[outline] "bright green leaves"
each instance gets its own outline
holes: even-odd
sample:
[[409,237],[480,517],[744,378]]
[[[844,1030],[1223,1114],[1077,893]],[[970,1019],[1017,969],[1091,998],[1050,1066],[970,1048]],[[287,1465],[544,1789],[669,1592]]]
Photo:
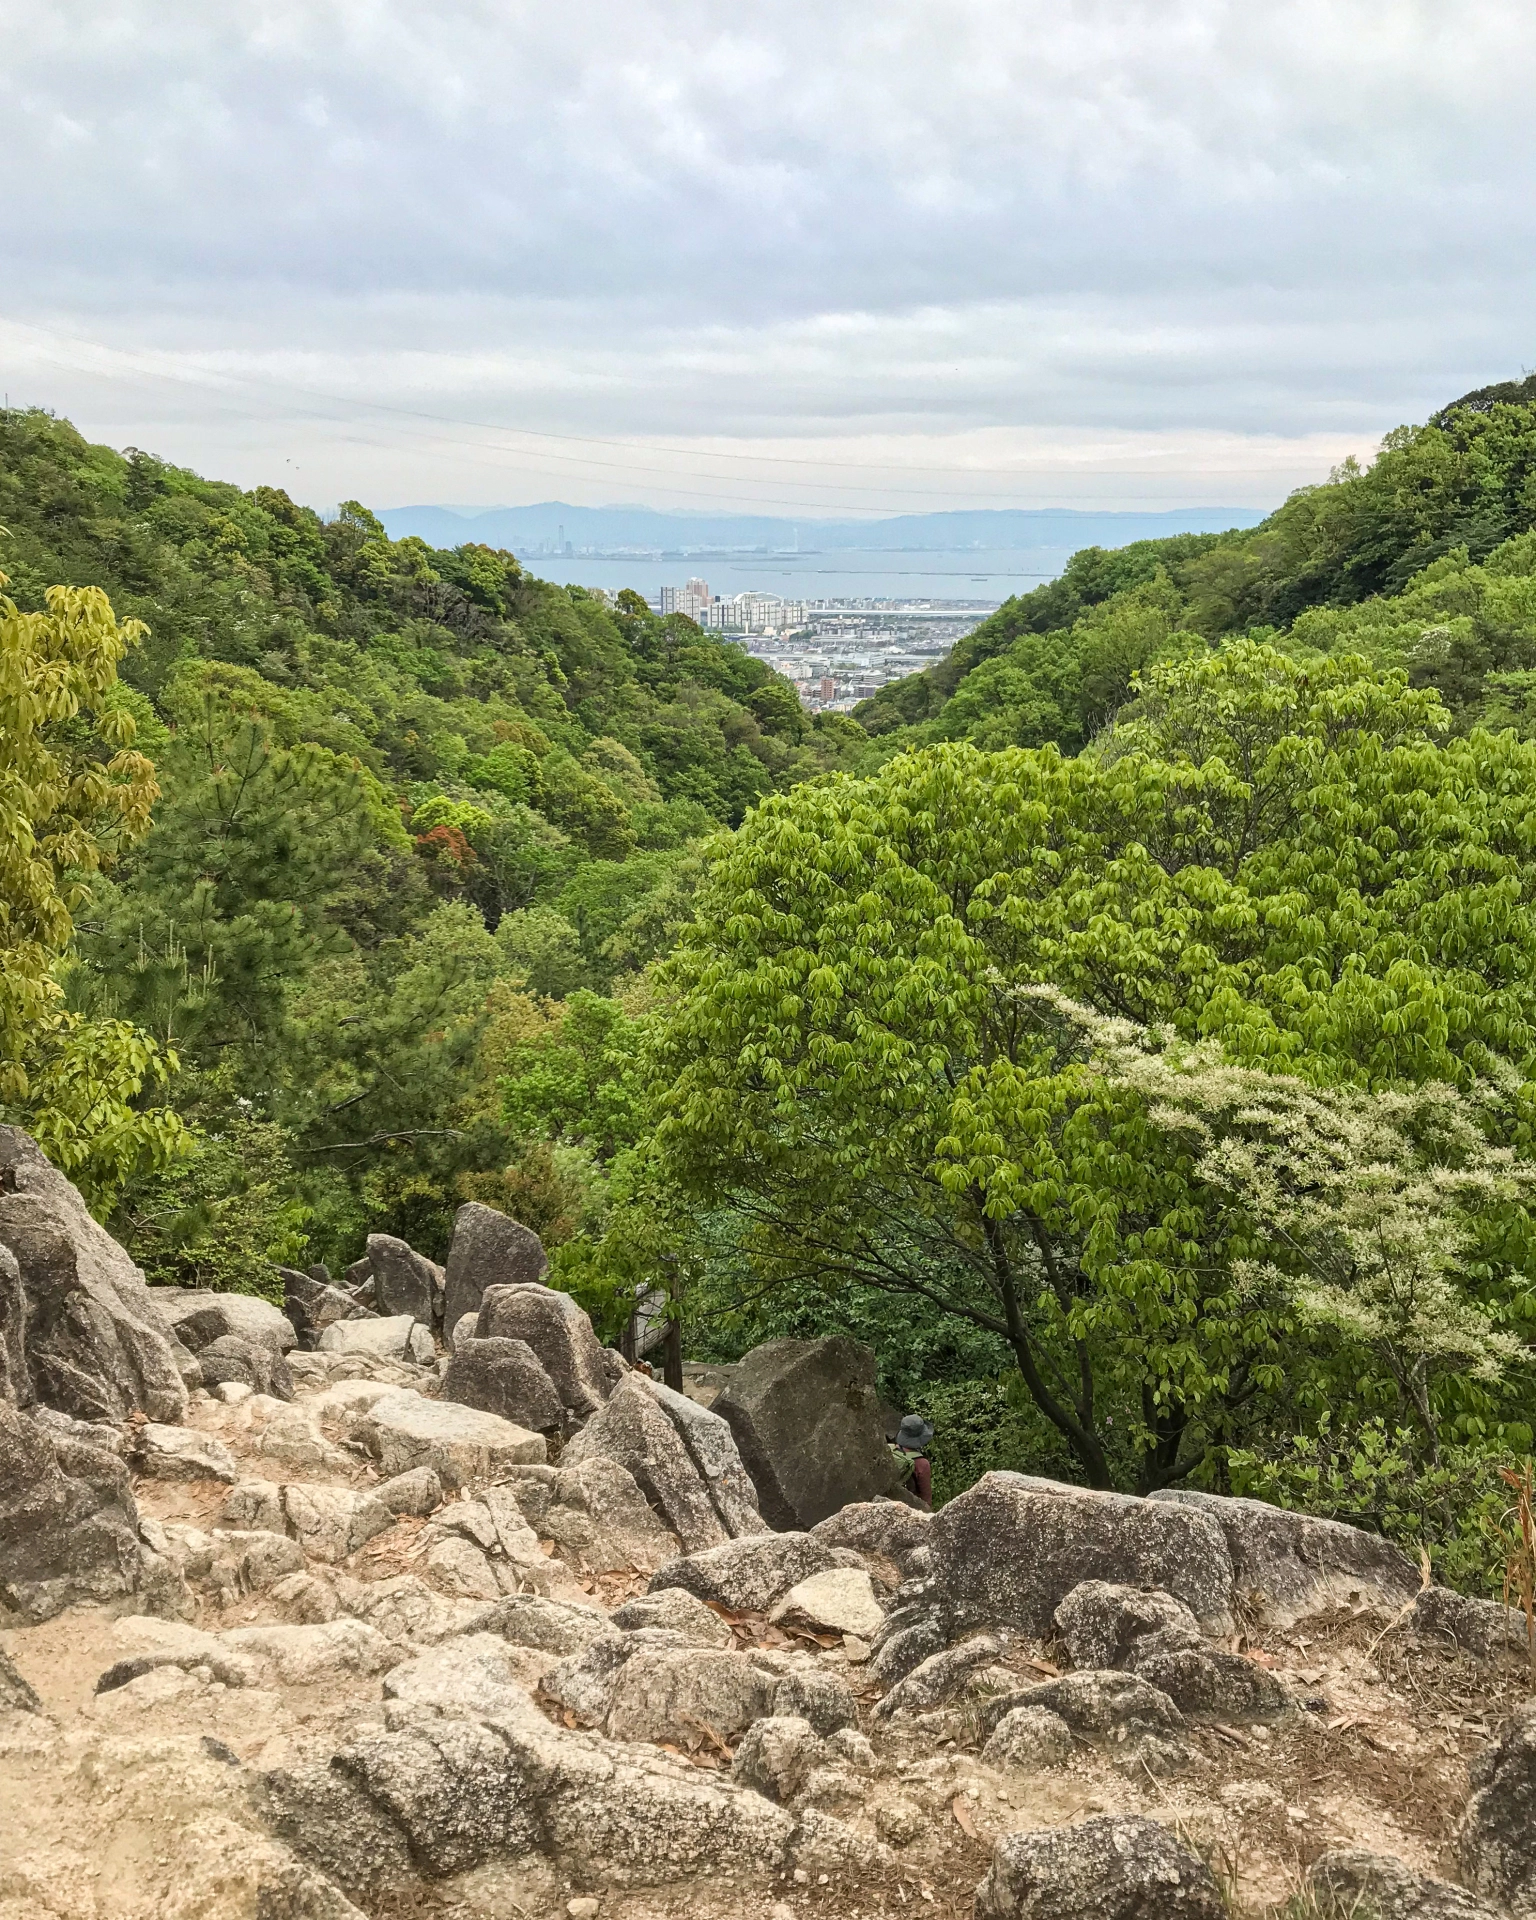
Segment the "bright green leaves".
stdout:
[[[1327,1218],[1286,1213],[1274,1113],[1290,1115],[1274,1070],[1346,1090],[1327,1096],[1360,1134],[1372,1089],[1435,1079],[1468,1085],[1499,1056],[1536,1047],[1536,750],[1440,741],[1437,702],[1348,658],[1304,667],[1267,647],[1241,643],[1153,668],[1136,720],[1094,757],[949,746],[893,759],[871,780],[823,782],[769,802],[715,855],[692,928],[664,975],[667,1003],[650,1045],[659,1163],[679,1190],[736,1216],[758,1268],[775,1281],[905,1288],[1008,1339],[1031,1394],[1095,1479],[1110,1473],[1105,1406],[1131,1422],[1144,1483],[1182,1475],[1234,1408],[1282,1377],[1284,1343],[1304,1317],[1371,1351],[1410,1402],[1446,1353],[1474,1366],[1508,1351],[1475,1299],[1462,1229],[1445,1229],[1444,1210],[1463,1201],[1406,1162],[1388,1183],[1337,1174]],[[1041,981],[1138,1025],[1167,1025],[1253,1070],[1240,1099],[1190,1073],[1147,1087],[1088,1058],[1031,991]],[[1391,1271],[1418,1279],[1366,1283],[1367,1216],[1393,1241]],[[1455,1252],[1456,1273],[1440,1271],[1405,1223],[1416,1208]],[[1410,1293],[1429,1315],[1382,1331]],[[1241,1101],[1269,1115],[1255,1138]]]
[[44,613],[23,613],[0,595],[0,1114],[30,1129],[58,1164],[75,1177],[94,1203],[103,1204],[141,1160],[163,1161],[177,1149],[183,1129],[173,1115],[137,1108],[141,1089],[174,1065],[145,1033],[118,1021],[86,1021],[65,1009],[58,969],[69,953],[76,911],[87,897],[87,877],[144,834],[157,790],[152,766],[133,746],[136,725],[125,705],[114,701],[118,664],[144,631],[133,622],[120,626],[100,589],[49,588]]

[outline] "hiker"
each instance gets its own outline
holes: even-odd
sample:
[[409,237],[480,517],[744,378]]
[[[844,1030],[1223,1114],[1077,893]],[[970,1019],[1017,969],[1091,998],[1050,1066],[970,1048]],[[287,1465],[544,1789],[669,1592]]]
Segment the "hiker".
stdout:
[[904,1489],[915,1495],[925,1508],[931,1509],[931,1463],[926,1454],[934,1435],[934,1426],[919,1415],[909,1414],[902,1418],[891,1450]]

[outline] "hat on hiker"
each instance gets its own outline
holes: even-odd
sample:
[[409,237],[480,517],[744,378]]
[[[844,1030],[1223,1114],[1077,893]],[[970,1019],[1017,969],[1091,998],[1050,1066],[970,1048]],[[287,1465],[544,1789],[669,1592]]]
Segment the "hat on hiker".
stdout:
[[928,1447],[934,1437],[934,1426],[919,1415],[909,1414],[901,1420],[896,1437],[895,1444],[900,1450],[921,1453]]

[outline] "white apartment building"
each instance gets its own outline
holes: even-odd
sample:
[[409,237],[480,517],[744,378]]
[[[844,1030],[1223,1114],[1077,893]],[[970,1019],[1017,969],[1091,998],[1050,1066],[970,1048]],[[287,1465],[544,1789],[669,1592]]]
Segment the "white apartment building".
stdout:
[[684,615],[702,625],[708,624],[707,617],[712,604],[712,597],[707,583],[701,579],[691,578],[682,589],[663,585],[659,590],[659,611],[662,617],[675,613]]
[[705,581],[694,579],[682,588],[664,586],[659,589],[659,610],[662,616],[674,613],[683,614],[710,630],[743,633],[780,632],[807,623],[807,604],[803,601],[786,601],[775,595],[749,592],[730,597],[713,597]]

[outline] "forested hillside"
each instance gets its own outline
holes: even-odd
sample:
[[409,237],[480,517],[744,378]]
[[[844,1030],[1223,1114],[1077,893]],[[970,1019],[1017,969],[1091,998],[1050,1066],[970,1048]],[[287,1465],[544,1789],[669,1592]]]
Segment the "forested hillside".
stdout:
[[1536,381],[1480,391],[1286,504],[1257,529],[1078,553],[1060,580],[1004,606],[936,669],[885,690],[853,719],[806,720],[786,682],[689,624],[529,579],[505,553],[389,540],[355,503],[327,524],[270,488],[247,493],[97,447],[40,413],[0,416],[0,566],[12,578],[0,712],[15,732],[0,845],[8,983],[0,993],[0,1103],[78,1177],[154,1276],[260,1288],[273,1261],[350,1260],[373,1229],[441,1255],[455,1206],[476,1197],[518,1214],[555,1248],[555,1275],[614,1330],[638,1292],[664,1296],[694,1352],[727,1355],[777,1332],[851,1331],[876,1345],[886,1394],[936,1420],[935,1486],[942,1498],[996,1464],[1136,1489],[1202,1483],[1331,1512],[1430,1550],[1441,1576],[1497,1591],[1512,1545],[1509,1483],[1536,1418]]
[[1208,645],[1236,632],[1284,637],[1290,650],[1360,651],[1442,691],[1459,724],[1526,725],[1530,689],[1524,677],[1536,660],[1530,581],[1536,558],[1525,536],[1536,523],[1536,376],[1467,394],[1423,427],[1392,433],[1369,470],[1346,465],[1324,485],[1301,490],[1254,531],[1185,536],[1076,553],[1061,578],[1006,603],[934,669],[884,688],[855,715],[887,750],[963,738],[986,748],[1054,742],[1078,751],[1124,702],[1132,675],[1154,659]]
[[141,1027],[180,1063],[163,1092],[199,1145],[166,1176],[118,1184],[110,1162],[94,1170],[137,1256],[163,1278],[256,1280],[271,1257],[350,1259],[366,1230],[394,1229],[440,1251],[453,1210],[468,1193],[503,1201],[557,1241],[594,1203],[600,1181],[590,1157],[508,1128],[497,1078],[522,1042],[560,1024],[562,1000],[583,988],[631,999],[695,886],[700,840],[771,791],[835,765],[862,732],[843,719],[810,725],[789,685],[744,652],[627,596],[621,610],[524,575],[511,555],[473,546],[446,553],[387,536],[355,503],[328,525],[276,489],[216,485],[139,452],[99,448],[45,413],[0,414],[0,564],[17,608],[38,611],[51,584],[104,587],[119,618],[148,628],[124,656],[113,704],[131,714],[159,785],[152,833],[93,883],[65,972],[71,1006]]

